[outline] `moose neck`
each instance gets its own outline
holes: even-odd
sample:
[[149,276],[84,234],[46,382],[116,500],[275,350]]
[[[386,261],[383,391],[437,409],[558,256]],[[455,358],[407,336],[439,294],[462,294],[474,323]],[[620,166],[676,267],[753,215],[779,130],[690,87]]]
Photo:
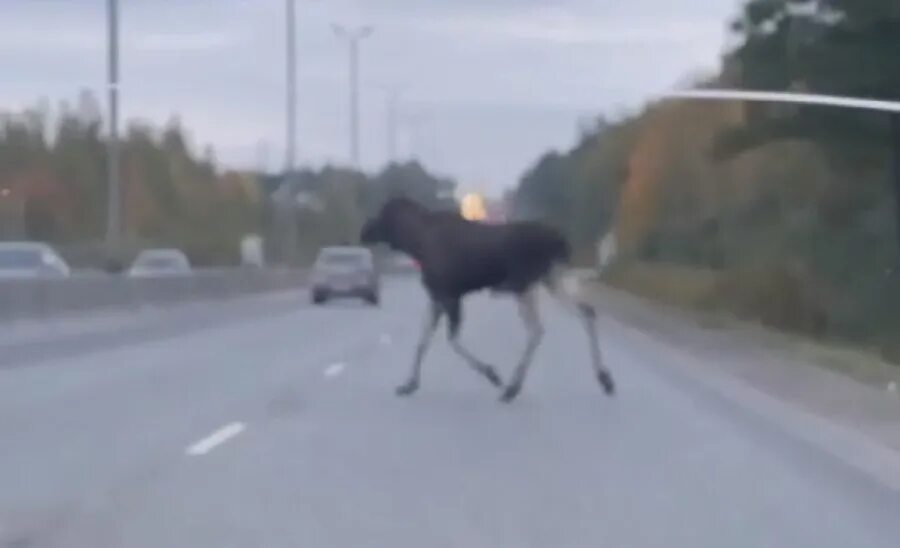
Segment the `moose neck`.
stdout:
[[421,262],[422,261],[425,247],[424,243],[429,225],[427,212],[413,211],[405,211],[403,215],[397,215],[392,221],[392,233],[391,246],[407,254]]

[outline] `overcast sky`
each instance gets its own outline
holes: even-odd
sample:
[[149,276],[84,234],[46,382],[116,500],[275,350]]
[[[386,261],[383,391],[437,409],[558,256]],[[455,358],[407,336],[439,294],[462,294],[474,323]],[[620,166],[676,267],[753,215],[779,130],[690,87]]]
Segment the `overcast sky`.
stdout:
[[[298,159],[305,165],[349,162],[347,48],[332,33],[331,24],[374,25],[375,31],[362,47],[362,159],[365,169],[376,169],[386,162],[386,88],[400,86],[403,90],[399,152],[402,157],[417,156],[432,169],[458,178],[464,187],[494,191],[511,184],[545,150],[570,146],[576,138],[579,121],[602,113],[614,115],[637,107],[650,96],[715,68],[726,39],[727,22],[740,5],[736,0],[298,0]],[[198,145],[213,145],[221,162],[231,166],[281,168],[284,161],[284,0],[122,0],[122,106],[125,117],[148,119],[159,124],[177,113]],[[75,98],[82,88],[105,94],[105,0],[0,0],[0,110],[17,109],[45,96],[53,102]]]

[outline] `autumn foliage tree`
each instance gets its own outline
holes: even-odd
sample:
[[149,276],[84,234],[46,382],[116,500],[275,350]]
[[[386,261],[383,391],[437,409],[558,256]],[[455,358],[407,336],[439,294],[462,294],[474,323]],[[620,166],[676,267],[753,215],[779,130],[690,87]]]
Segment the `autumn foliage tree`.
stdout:
[[[900,326],[900,252],[898,237],[900,202],[900,122],[881,113],[796,105],[671,101],[649,104],[643,111],[611,123],[601,123],[571,151],[548,153],[523,175],[514,198],[520,209],[535,212],[564,229],[586,254],[610,230],[618,237],[620,257],[663,279],[677,271],[680,283],[657,279],[657,287],[674,295],[684,290],[680,282],[692,276],[707,286],[693,305],[719,307],[774,325],[821,335],[825,333],[880,347],[900,359],[896,336]],[[734,47],[723,56],[721,71],[699,85],[786,91],[793,90],[883,99],[900,98],[900,78],[894,66],[900,50],[900,4],[892,0],[748,0],[733,22]]]
[[[0,204],[2,237],[50,241],[67,251],[88,248],[102,240],[106,223],[106,145],[99,105],[91,94],[83,92],[74,106],[63,102],[54,114],[46,104],[18,113],[4,113],[0,119],[0,188],[6,203]],[[195,153],[178,121],[173,119],[162,130],[143,123],[132,123],[126,130],[122,143],[123,222],[124,237],[131,247],[171,245],[184,248],[198,264],[232,263],[236,261],[241,236],[259,229],[261,196],[254,180],[248,176],[221,170],[214,162]],[[77,263],[81,254],[73,251]]]

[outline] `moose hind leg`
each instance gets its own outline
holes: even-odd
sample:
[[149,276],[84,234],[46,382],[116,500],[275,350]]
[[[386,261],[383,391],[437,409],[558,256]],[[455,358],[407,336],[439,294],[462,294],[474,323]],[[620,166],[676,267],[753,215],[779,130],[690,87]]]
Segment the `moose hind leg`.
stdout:
[[580,298],[576,287],[562,278],[562,271],[556,270],[545,280],[545,284],[552,295],[562,304],[564,308],[577,316],[585,329],[589,340],[589,347],[594,373],[606,393],[610,395],[615,394],[615,384],[611,374],[604,364],[600,350],[596,322],[596,312],[594,308]]
[[396,390],[397,395],[402,396],[410,395],[418,389],[420,383],[421,367],[424,358],[430,344],[431,339],[443,312],[441,307],[436,302],[432,301],[426,316],[419,342],[417,346],[409,379],[404,384],[399,386]]
[[580,302],[577,306],[578,314],[587,333],[589,338],[590,350],[593,367],[597,378],[607,395],[613,395],[615,392],[615,384],[612,375],[603,362],[599,347],[598,337],[596,323],[596,313],[594,309],[588,305]]
[[535,352],[538,347],[543,336],[544,330],[539,317],[537,294],[533,287],[518,297],[520,316],[528,332],[528,340],[525,350],[509,384],[501,396],[501,401],[510,402],[517,397],[522,387]]
[[444,306],[448,316],[448,339],[455,353],[461,357],[471,368],[483,376],[493,385],[497,387],[502,386],[502,380],[494,368],[477,357],[464,346],[459,339],[459,333],[462,317],[461,299],[453,299],[445,303]]

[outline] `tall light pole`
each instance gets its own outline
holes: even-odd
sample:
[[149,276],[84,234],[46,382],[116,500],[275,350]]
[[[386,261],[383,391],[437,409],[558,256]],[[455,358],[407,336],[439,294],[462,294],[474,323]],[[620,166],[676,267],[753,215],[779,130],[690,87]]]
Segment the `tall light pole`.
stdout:
[[290,175],[295,169],[296,135],[297,114],[296,109],[296,88],[297,84],[296,55],[296,23],[295,0],[286,0],[286,136],[285,169],[286,174]]
[[108,246],[113,247],[118,242],[121,235],[121,198],[118,124],[119,108],[119,54],[118,50],[119,30],[118,0],[107,0],[108,32],[108,59],[109,135],[107,149],[107,192],[108,196],[106,238]]
[[359,124],[359,44],[362,40],[371,35],[374,29],[370,26],[365,26],[354,29],[349,29],[335,23],[333,30],[339,38],[347,40],[349,47],[349,71],[350,91],[349,95],[350,107],[350,156],[353,167],[360,168]]

